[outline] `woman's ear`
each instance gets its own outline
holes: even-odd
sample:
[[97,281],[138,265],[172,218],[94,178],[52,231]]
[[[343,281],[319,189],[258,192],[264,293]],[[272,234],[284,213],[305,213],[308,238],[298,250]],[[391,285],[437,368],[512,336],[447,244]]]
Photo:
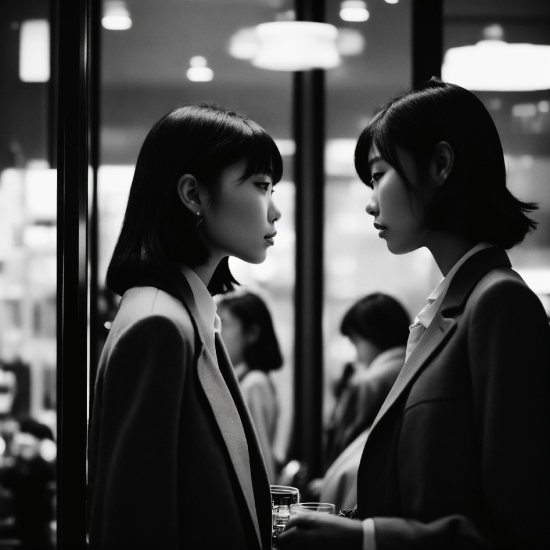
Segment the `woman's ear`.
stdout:
[[195,216],[203,214],[202,209],[203,205],[201,201],[200,184],[192,174],[185,174],[177,181],[177,193],[184,206]]
[[454,165],[454,153],[453,149],[449,143],[442,141],[437,144],[430,168],[430,173],[433,180],[438,186],[444,183],[448,177]]

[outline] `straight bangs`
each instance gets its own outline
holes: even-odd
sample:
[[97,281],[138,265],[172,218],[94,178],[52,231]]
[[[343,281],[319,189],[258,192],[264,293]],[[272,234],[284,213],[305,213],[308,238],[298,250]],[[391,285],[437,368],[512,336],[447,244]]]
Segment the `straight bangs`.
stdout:
[[[422,123],[414,117],[407,114],[414,99],[410,94],[402,94],[381,108],[360,136],[356,149],[355,160],[356,169],[362,181],[368,186],[372,188],[371,179],[372,175],[368,160],[370,149],[375,148],[380,156],[397,172],[403,182],[411,197],[415,197],[425,212],[429,211],[432,201],[434,186],[425,178],[419,181],[413,182],[404,168],[402,157],[404,152],[414,157],[416,168],[421,175],[427,173],[427,162],[430,157],[429,153],[433,148],[429,140],[422,137],[417,126]],[[415,145],[411,151],[411,144]]]
[[369,186],[371,185],[372,174],[369,163],[369,153],[373,147],[379,152],[380,156],[394,168],[405,182],[410,186],[412,186],[404,171],[401,161],[397,152],[397,144],[394,134],[397,132],[392,132],[392,123],[390,113],[391,107],[385,107],[375,115],[371,121],[363,131],[360,136],[355,151],[355,168],[362,182]]
[[248,127],[249,131],[244,137],[243,142],[239,147],[242,151],[242,158],[246,158],[246,168],[241,180],[243,181],[256,174],[264,174],[270,177],[274,185],[281,180],[283,173],[283,161],[277,146],[271,136],[265,132],[262,128],[252,121],[248,120],[245,122]]
[[196,177],[213,183],[217,178],[222,170],[242,160],[246,160],[246,168],[241,178],[242,182],[255,174],[264,174],[270,177],[275,185],[282,178],[283,168],[283,162],[279,151],[273,139],[261,126],[249,119],[232,112],[226,112],[217,114],[222,120],[215,126],[209,125],[213,140],[217,141],[217,145],[208,151],[206,155],[198,154],[187,170]]

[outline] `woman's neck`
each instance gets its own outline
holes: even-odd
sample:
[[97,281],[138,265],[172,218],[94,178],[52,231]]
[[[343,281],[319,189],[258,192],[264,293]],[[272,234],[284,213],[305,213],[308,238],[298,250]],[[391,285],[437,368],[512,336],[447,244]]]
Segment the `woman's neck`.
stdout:
[[463,256],[477,244],[477,242],[451,233],[441,233],[439,232],[432,236],[427,246],[435,260],[443,276],[446,277],[449,272],[452,268],[460,259]]
[[216,261],[211,259],[209,262],[203,265],[191,268],[201,280],[207,289],[213,276],[213,275],[217,268],[220,260],[219,259]]

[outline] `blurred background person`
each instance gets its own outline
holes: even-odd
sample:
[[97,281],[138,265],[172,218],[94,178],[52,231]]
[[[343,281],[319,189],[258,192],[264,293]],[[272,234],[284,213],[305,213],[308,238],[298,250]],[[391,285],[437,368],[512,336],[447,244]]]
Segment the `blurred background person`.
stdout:
[[1,539],[15,539],[19,541],[21,550],[53,550],[51,523],[54,519],[55,469],[55,446],[53,434],[50,428],[32,418],[27,418],[21,422],[11,444],[12,461],[0,468],[0,486],[10,493],[9,506],[14,522],[3,522],[0,534]]
[[324,478],[315,480],[307,487],[311,498],[318,498],[322,501],[334,503],[338,510],[353,507],[356,503],[356,493],[357,472],[362,452],[370,427],[395,381],[404,363],[410,320],[409,314],[398,300],[387,294],[376,292],[361,298],[344,314],[339,331],[352,342],[356,351],[356,361],[345,365],[341,379],[336,384],[339,394],[327,430],[327,437],[325,463],[326,471]]
[[410,316],[398,300],[386,294],[378,292],[368,295],[356,302],[345,314],[341,323],[340,330],[353,344],[356,350],[356,359],[353,364],[354,371],[348,383],[337,401],[327,429],[326,467],[330,466],[334,461],[351,442],[371,425],[404,364],[406,344],[409,332]]
[[270,372],[282,368],[283,360],[271,315],[264,301],[257,295],[250,292],[240,294],[222,299],[217,308],[222,324],[222,338],[225,344],[236,374],[244,400],[250,412],[258,437],[265,462],[270,482],[275,484],[280,465],[274,451],[274,445],[279,415],[279,405],[275,386],[270,376]]

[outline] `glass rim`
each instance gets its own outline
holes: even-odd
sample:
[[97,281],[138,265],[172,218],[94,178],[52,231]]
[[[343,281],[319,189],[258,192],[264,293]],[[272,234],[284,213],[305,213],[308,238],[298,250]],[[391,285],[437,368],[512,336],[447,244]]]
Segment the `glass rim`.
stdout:
[[270,485],[270,489],[273,493],[273,491],[285,493],[295,494],[299,494],[299,489],[295,487],[290,486],[278,485]]
[[335,504],[326,502],[301,502],[299,503],[291,504],[291,508],[303,508],[305,511],[309,508],[328,508],[335,509]]

